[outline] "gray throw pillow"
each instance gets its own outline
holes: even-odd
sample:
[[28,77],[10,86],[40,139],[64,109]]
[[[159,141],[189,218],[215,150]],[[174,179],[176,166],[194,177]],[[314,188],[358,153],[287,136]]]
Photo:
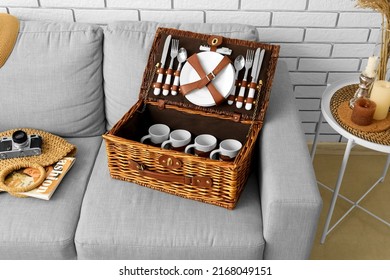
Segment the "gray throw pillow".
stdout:
[[45,130],[66,137],[74,137],[95,136],[104,133],[105,129],[104,103],[103,99],[102,56],[103,31],[100,27],[86,24],[74,23],[66,23],[22,21],[16,44],[8,60],[0,70],[0,130],[6,130],[19,127],[30,127]]

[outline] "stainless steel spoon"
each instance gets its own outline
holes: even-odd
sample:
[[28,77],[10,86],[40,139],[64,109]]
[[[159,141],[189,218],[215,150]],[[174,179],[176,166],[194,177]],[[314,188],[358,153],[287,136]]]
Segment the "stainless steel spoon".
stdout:
[[182,63],[186,61],[187,59],[187,52],[185,48],[181,47],[178,52],[177,59],[179,63],[177,68],[174,81],[173,86],[174,86],[171,92],[172,95],[177,95],[177,91],[175,90],[176,88],[179,84],[179,78],[180,72],[182,65]]
[[[236,88],[236,82],[238,78],[238,75],[239,71],[243,69],[245,64],[245,60],[244,56],[240,55],[239,56],[238,55],[234,61],[234,66],[236,71],[235,72],[235,85],[232,89],[229,95],[234,97],[235,96]],[[228,104],[231,105],[234,103],[234,98],[230,97],[228,101]],[[233,99],[233,100],[229,100],[232,99]]]

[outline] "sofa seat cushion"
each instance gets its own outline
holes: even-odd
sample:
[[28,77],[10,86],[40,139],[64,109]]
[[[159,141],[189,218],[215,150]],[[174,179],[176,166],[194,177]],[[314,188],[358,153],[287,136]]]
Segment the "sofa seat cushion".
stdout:
[[109,175],[105,148],[103,143],[101,148],[85,194],[75,240],[78,258],[83,259],[261,259],[263,255],[264,245],[258,185],[255,174],[251,176],[235,210],[229,210],[216,206],[175,196],[127,182],[113,179]]
[[22,21],[16,44],[8,60],[0,70],[0,109],[0,127],[2,131],[18,127],[31,127],[44,130],[65,137],[75,137],[96,136],[102,134],[105,130],[105,122],[103,93],[102,62],[103,32],[100,27],[81,23],[66,23]]
[[0,229],[0,259],[76,259],[76,252],[74,244],[74,237],[83,197],[94,163],[99,148],[101,143],[101,137],[91,137],[87,138],[66,138],[69,142],[76,145],[78,149],[74,165],[64,178],[49,201],[42,200],[34,198],[16,198],[6,193],[0,193]]
[[194,23],[167,23],[145,22],[116,22],[108,25],[104,31],[104,64],[103,68],[104,78],[105,104],[107,123],[107,129],[110,129],[129,109],[138,99],[144,71],[149,54],[154,38],[157,27],[168,27],[208,34],[223,35],[221,36],[254,41],[257,40],[257,31],[255,27],[246,25],[234,24],[216,24]]

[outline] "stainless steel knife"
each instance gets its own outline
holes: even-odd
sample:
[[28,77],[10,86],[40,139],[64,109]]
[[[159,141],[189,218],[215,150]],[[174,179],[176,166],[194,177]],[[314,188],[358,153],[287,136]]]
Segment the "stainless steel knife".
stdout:
[[[171,40],[171,35],[168,35],[166,39],[164,44],[160,65],[161,63],[160,68],[164,68],[165,63],[167,56]],[[157,83],[160,83],[154,87],[154,95],[159,95],[161,91],[163,75],[163,73],[159,73],[157,79]]]
[[[254,61],[254,65],[253,65],[251,74],[252,78],[251,82],[257,84],[262,64],[264,58],[265,50],[263,49],[257,48],[255,55]],[[256,88],[251,88],[249,89],[248,98],[253,98],[256,90]],[[253,103],[254,102],[250,101],[246,103],[245,108],[247,110],[251,110],[252,108]]]

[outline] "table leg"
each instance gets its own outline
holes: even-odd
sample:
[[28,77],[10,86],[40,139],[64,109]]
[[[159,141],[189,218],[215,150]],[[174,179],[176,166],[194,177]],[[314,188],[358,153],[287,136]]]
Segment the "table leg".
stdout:
[[328,231],[329,226],[333,213],[339,192],[343,178],[344,174],[351,150],[355,144],[353,139],[349,139],[347,145],[344,155],[341,167],[339,173],[335,189],[333,194],[331,203],[324,228],[321,239],[321,243],[322,245],[325,241],[326,237],[329,232]]
[[387,171],[389,167],[390,163],[390,154],[388,154],[387,161],[384,169],[382,174],[382,178],[381,182],[384,182],[385,176],[386,178]]
[[316,126],[315,136],[313,142],[312,148],[310,153],[312,162],[313,162],[317,146],[318,140],[318,138],[322,121],[323,118],[322,113],[321,111],[320,114],[319,120]]

